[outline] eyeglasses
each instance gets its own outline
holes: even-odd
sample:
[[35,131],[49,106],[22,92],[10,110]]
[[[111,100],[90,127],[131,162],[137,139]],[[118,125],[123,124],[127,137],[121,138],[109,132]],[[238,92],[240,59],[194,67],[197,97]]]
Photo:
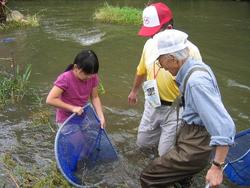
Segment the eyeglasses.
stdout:
[[176,58],[172,55],[168,54],[164,55],[161,55],[158,59],[156,63],[158,66],[158,67],[162,68],[164,67],[160,64],[166,61],[169,62],[176,62]]

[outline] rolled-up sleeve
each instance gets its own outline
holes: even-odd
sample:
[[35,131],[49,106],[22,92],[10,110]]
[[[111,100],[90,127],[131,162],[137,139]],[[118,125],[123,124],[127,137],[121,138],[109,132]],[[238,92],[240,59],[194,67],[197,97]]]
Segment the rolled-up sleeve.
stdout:
[[220,95],[216,88],[206,85],[200,84],[194,86],[190,88],[190,94],[193,102],[193,107],[200,117],[202,122],[210,134],[211,136],[210,146],[221,145],[232,145],[234,142],[235,130],[235,126],[233,121],[222,103]]

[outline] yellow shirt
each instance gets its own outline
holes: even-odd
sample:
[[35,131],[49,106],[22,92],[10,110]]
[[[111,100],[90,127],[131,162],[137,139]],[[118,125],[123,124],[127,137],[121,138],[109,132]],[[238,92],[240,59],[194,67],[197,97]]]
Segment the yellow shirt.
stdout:
[[[154,62],[154,61],[157,57],[157,50],[156,44],[154,40],[150,38],[151,39],[148,39],[144,46],[141,58],[138,66],[137,67],[137,75],[147,75],[147,80],[152,80],[156,75],[156,79],[160,97],[161,99],[166,101],[173,102],[175,99],[179,94],[178,86],[176,85],[174,76],[172,76],[170,72],[164,70],[163,68],[159,69],[159,68]],[[197,47],[189,41],[188,40],[189,53],[190,57],[197,60],[202,60],[200,53]]]

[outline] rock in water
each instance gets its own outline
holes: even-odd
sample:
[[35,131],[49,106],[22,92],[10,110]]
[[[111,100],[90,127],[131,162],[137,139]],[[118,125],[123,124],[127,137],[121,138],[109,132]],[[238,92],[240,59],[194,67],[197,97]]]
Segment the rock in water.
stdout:
[[20,21],[24,19],[23,13],[22,15],[19,11],[15,10],[14,10],[10,12],[7,16],[7,21]]

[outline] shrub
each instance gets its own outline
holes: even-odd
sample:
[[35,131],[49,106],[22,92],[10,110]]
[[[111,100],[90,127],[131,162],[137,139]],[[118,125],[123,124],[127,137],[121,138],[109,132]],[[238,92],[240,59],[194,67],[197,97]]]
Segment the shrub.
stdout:
[[134,8],[129,7],[125,7],[119,8],[121,7],[116,7],[112,6],[107,3],[105,3],[103,7],[101,7],[95,11],[94,15],[94,19],[106,23],[126,24],[140,25],[141,24],[142,14],[142,10],[141,10]]

